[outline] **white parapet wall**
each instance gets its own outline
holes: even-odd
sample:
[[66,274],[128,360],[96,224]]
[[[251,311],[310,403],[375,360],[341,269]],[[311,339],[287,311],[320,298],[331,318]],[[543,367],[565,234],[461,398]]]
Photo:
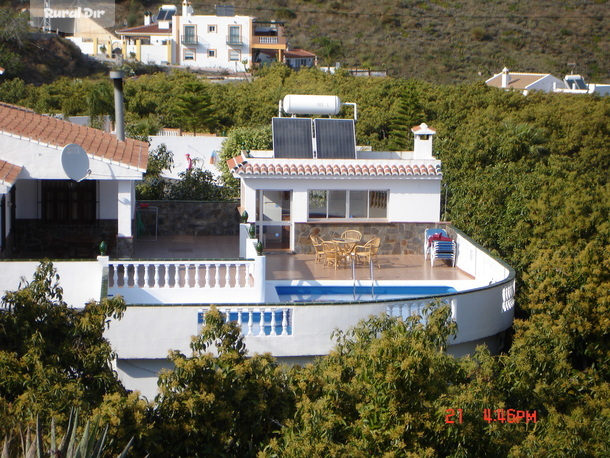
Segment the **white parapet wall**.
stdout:
[[114,296],[122,296],[127,304],[190,304],[213,303],[232,303],[236,301],[263,303],[265,299],[265,256],[256,256],[252,259],[230,260],[226,259],[212,260],[180,260],[176,261],[166,260],[124,260],[109,262],[108,294]]
[[[104,269],[107,264],[107,257],[100,257],[96,261],[53,261],[53,265],[56,269],[59,276],[59,284],[63,289],[63,299],[70,307],[81,308],[92,300],[99,301],[101,297]],[[0,280],[0,293],[3,297],[7,291],[16,291],[24,281],[31,281],[40,261],[1,261],[0,266],[1,271]]]

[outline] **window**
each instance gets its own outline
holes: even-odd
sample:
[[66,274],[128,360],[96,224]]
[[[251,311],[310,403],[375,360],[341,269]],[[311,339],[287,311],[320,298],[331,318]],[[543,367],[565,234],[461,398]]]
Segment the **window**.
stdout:
[[232,61],[240,61],[241,59],[241,54],[239,50],[230,50],[229,53],[229,60]]
[[189,49],[185,49],[184,52],[184,59],[185,61],[190,60],[195,60],[195,54],[196,56],[195,50]]
[[53,223],[73,225],[90,225],[95,222],[97,205],[96,198],[96,181],[92,180],[87,180],[79,182],[75,182],[70,180],[41,180],[41,193],[42,219],[48,222]]
[[358,218],[362,219],[387,218],[387,205],[388,191],[374,191],[318,190],[310,190],[308,197],[308,215],[309,219],[335,219]]
[[216,50],[212,49],[208,49],[208,57],[211,58],[215,58],[216,56]]
[[208,25],[208,33],[216,33],[217,31],[217,26],[215,25]]
[[196,44],[197,42],[196,27],[195,25],[185,25],[184,28],[184,33],[182,43],[185,44]]
[[241,26],[229,26],[229,34],[227,42],[227,44],[232,45],[237,45],[242,44],[241,31]]

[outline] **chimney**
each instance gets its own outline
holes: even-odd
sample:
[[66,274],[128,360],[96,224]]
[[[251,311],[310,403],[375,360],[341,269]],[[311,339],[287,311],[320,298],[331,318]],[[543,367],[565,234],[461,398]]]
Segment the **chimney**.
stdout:
[[412,131],[414,135],[414,159],[433,159],[432,138],[436,134],[436,130],[429,127],[426,123],[422,123],[421,125],[413,127]]
[[124,117],[123,94],[123,83],[124,71],[110,71],[110,79],[113,79],[114,91],[115,114],[116,136],[119,141],[125,141],[124,126]]
[[509,72],[509,70],[505,67],[502,71],[502,76],[501,87],[504,88],[508,88],[509,84],[511,80]]
[[145,13],[144,20],[144,25],[150,25],[151,23],[151,15],[150,11],[148,11]]
[[182,16],[184,17],[191,16],[193,12],[190,1],[186,0],[183,0],[182,5]]

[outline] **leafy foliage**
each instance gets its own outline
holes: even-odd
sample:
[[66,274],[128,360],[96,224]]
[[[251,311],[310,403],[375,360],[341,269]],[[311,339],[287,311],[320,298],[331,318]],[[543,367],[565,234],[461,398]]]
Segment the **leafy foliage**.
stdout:
[[264,127],[260,128],[235,128],[230,131],[227,138],[223,144],[219,155],[220,159],[219,167],[222,172],[222,177],[226,193],[230,197],[239,195],[239,181],[233,177],[227,166],[226,161],[243,153],[247,153],[251,150],[263,150],[271,148],[271,132],[269,127]]
[[247,357],[242,335],[234,323],[227,323],[219,311],[213,307],[205,316],[205,323],[201,332],[191,343],[192,358],[175,351],[170,353],[169,357],[176,369],[160,374],[159,385],[160,392],[154,414],[155,434],[151,439],[150,446],[155,455],[172,456],[225,455],[230,456],[253,456],[274,435],[278,427],[291,413],[292,397],[285,375],[269,354]]
[[0,429],[9,432],[13,423],[26,424],[37,416],[48,418],[55,416],[65,416],[73,407],[87,410],[100,403],[105,395],[111,393],[125,393],[111,366],[112,351],[109,344],[103,337],[107,319],[111,317],[117,318],[122,315],[125,305],[121,298],[104,299],[99,303],[91,302],[81,310],[72,309],[63,300],[63,291],[59,284],[59,278],[51,262],[42,262],[37,269],[32,281],[24,283],[18,291],[6,293],[2,300],[3,307],[0,312],[0,408],[3,413],[0,417]]

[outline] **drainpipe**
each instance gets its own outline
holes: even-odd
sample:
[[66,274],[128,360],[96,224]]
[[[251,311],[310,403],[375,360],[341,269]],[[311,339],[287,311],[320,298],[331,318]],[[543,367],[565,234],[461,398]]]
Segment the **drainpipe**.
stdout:
[[114,92],[116,135],[117,139],[121,141],[125,141],[124,124],[124,114],[123,91],[123,82],[124,72],[120,71],[110,71],[110,77],[113,81],[114,88]]

